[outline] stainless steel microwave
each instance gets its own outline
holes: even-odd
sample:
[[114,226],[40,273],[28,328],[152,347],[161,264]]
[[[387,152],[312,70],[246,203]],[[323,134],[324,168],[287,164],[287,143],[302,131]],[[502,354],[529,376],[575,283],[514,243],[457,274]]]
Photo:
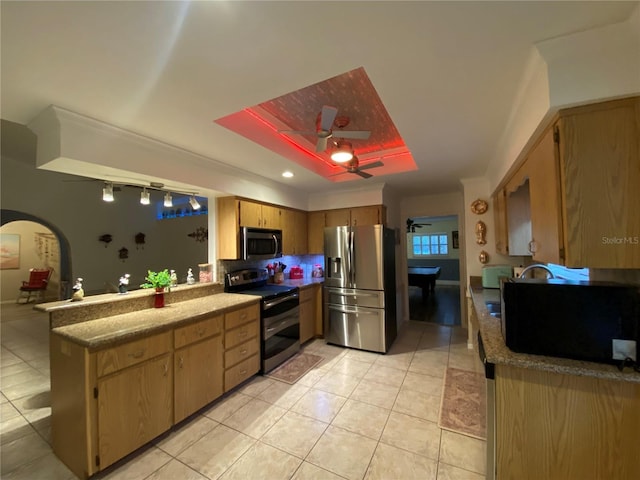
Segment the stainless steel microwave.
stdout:
[[282,257],[282,231],[278,230],[264,229],[248,227],[241,227],[240,232],[240,246],[241,258],[244,260],[256,260]]

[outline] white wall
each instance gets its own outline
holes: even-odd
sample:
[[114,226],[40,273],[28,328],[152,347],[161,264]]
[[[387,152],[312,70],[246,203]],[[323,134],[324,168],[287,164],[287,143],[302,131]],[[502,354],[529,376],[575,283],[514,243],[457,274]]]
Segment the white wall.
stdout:
[[[2,157],[2,177],[1,204],[3,209],[13,210],[36,216],[50,223],[63,232],[71,247],[72,278],[81,277],[85,280],[84,286],[87,293],[104,292],[108,284],[116,284],[123,273],[131,273],[131,286],[140,285],[148,269],[155,270],[174,267],[181,278],[186,277],[186,269],[190,267],[197,271],[197,264],[207,262],[207,243],[198,243],[187,235],[199,227],[207,227],[207,215],[161,220],[156,220],[154,205],[144,206],[139,203],[140,190],[124,188],[121,192],[115,192],[116,201],[110,204],[101,200],[102,184],[63,174],[36,169],[32,159],[18,160]],[[133,237],[140,232],[146,234],[146,245],[137,248]],[[129,259],[123,261],[118,258],[118,250],[123,247],[129,249]],[[113,235],[113,241],[106,246],[97,239],[106,233]],[[161,201],[159,192],[152,192],[152,202]]]

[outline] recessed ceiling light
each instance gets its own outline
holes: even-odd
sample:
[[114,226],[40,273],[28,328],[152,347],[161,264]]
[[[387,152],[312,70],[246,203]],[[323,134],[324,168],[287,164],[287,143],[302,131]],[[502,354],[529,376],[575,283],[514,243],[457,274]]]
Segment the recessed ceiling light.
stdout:
[[291,178],[295,175],[290,171],[286,171],[282,173],[282,176],[286,178]]

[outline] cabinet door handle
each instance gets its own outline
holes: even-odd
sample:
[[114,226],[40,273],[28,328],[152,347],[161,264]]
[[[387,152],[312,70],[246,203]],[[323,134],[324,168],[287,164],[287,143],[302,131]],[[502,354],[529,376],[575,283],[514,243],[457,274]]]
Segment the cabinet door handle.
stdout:
[[205,331],[203,328],[199,328],[198,330],[197,328],[197,334],[200,338],[201,337],[204,335]]
[[137,358],[135,359],[141,358],[144,356],[145,350],[143,349],[141,349],[134,352],[129,353],[128,356],[132,358]]
[[536,253],[537,248],[536,246],[536,242],[533,240],[529,242],[528,247],[529,252],[533,254]]
[[182,369],[183,367],[183,358],[181,355],[179,358],[179,368]]
[[164,369],[163,376],[165,376],[165,378],[168,374],[169,369],[168,367],[168,363],[165,363],[164,365]]

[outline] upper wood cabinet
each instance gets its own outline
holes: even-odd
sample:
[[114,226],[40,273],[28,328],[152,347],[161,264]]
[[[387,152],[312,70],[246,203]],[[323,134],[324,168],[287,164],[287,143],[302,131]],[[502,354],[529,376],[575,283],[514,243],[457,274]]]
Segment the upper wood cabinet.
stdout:
[[325,219],[326,213],[323,211],[308,212],[308,253],[315,254],[323,253],[324,247],[324,237]]
[[526,154],[523,164],[506,183],[509,232],[509,254],[516,255],[511,241],[519,222],[511,218],[510,200],[519,185],[528,185],[530,235],[528,249],[534,260],[560,264],[571,267],[606,268],[640,268],[640,217],[636,207],[640,202],[640,97],[628,98],[561,110]]
[[335,209],[325,211],[325,227],[346,226],[351,225],[351,209]]
[[506,191],[503,187],[493,195],[493,206],[495,226],[495,247],[497,252],[504,255],[508,255],[509,252],[507,218],[506,201]]
[[307,224],[307,212],[289,209],[281,209],[281,226],[283,233],[283,254],[288,255],[297,255],[306,254],[308,251],[307,237],[308,239]]
[[245,200],[239,200],[239,226],[272,229],[281,229],[281,208],[273,206]]

